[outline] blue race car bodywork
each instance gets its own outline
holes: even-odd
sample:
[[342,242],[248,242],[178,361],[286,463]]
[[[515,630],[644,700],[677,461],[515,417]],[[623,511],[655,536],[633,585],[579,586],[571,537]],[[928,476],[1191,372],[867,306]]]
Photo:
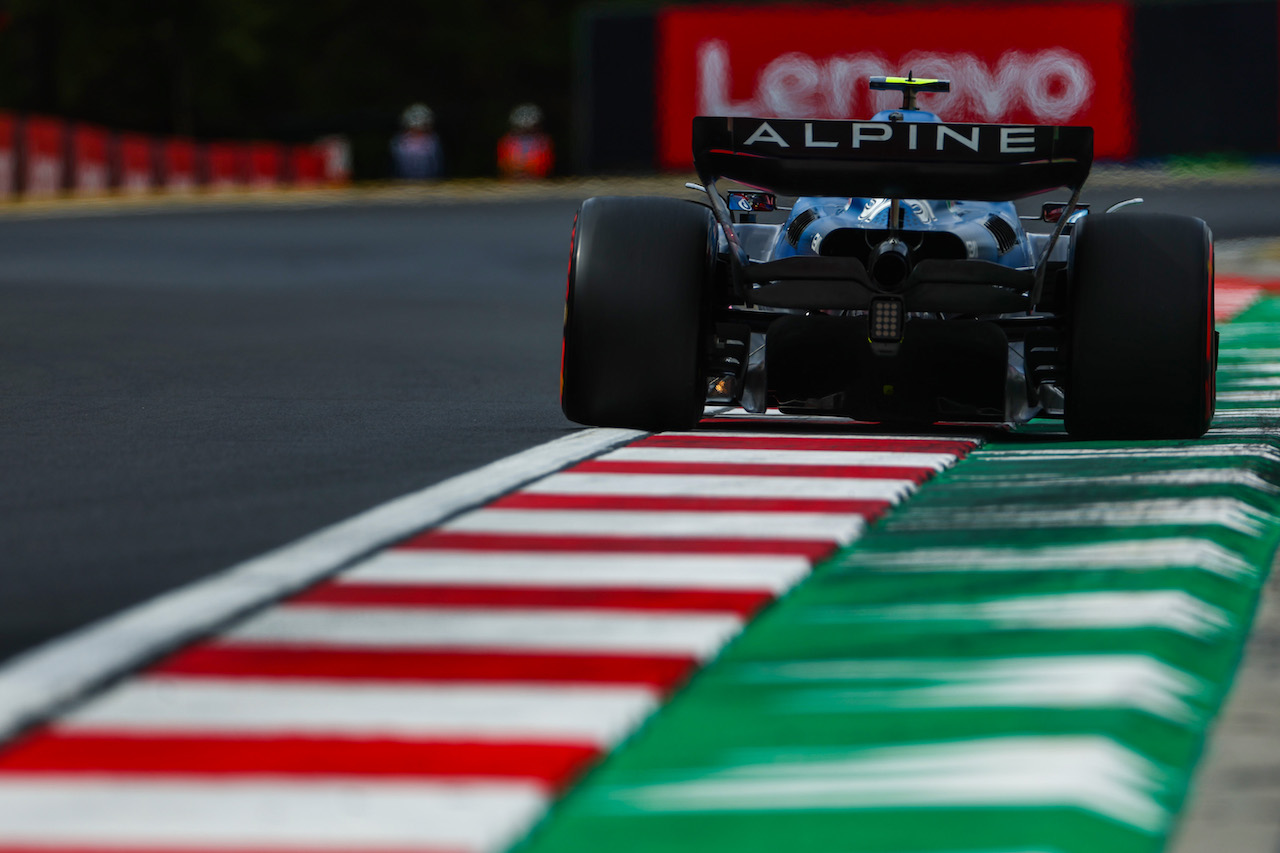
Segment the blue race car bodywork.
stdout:
[[[967,257],[978,258],[1017,268],[1033,266],[1034,261],[1028,235],[1024,233],[1015,205],[1008,202],[971,202],[952,200],[904,199],[899,229],[917,238],[922,245],[925,240],[939,242],[938,234],[952,235],[962,242]],[[848,228],[872,232],[888,232],[891,203],[889,198],[863,197],[839,198],[803,197],[796,200],[786,221],[785,240],[778,241],[771,256],[779,258],[797,254],[821,254],[821,241],[832,231]],[[922,110],[885,110],[872,117],[872,123],[908,122],[919,123],[941,123],[935,114]]]
[[[694,162],[708,203],[699,211],[673,199],[590,198],[580,209],[570,258],[561,395],[566,415],[582,423],[659,429],[692,427],[706,404],[740,405],[747,410],[836,415],[863,421],[915,425],[949,422],[1012,424],[1043,416],[1063,418],[1076,436],[1199,436],[1213,414],[1216,337],[1213,327],[1211,234],[1200,219],[1110,211],[1090,216],[1078,201],[1092,163],[1092,128],[948,123],[914,105],[917,91],[947,91],[947,81],[872,77],[871,87],[903,91],[904,106],[860,121],[698,116],[693,123]],[[1013,201],[1059,188],[1067,199],[1042,205],[1038,231],[1026,230]]]

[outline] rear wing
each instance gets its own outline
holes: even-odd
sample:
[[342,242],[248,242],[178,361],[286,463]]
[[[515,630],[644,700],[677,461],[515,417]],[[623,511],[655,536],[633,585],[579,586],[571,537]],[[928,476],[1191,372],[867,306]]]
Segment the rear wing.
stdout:
[[737,117],[698,117],[693,120],[693,149],[695,165],[704,185],[722,177],[789,196],[843,196],[1008,201],[1059,188],[1080,189],[1089,174],[1093,155],[1093,131],[1090,127],[782,119]]

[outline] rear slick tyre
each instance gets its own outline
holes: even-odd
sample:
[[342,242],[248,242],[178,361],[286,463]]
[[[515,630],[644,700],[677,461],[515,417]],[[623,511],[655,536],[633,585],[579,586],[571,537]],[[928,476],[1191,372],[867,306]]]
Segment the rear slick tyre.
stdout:
[[701,419],[706,395],[703,366],[710,311],[710,283],[715,244],[713,215],[706,207],[690,202],[664,198],[595,197],[584,201],[575,220],[567,285],[561,377],[561,407],[568,418],[582,424],[659,431],[691,428]]
[[1216,337],[1214,333],[1212,236],[1205,222],[1191,217],[1149,213],[1118,213],[1086,216],[1075,228],[1071,277],[1065,403],[1066,430],[1074,437],[1085,439],[1196,439],[1207,431],[1215,408]]

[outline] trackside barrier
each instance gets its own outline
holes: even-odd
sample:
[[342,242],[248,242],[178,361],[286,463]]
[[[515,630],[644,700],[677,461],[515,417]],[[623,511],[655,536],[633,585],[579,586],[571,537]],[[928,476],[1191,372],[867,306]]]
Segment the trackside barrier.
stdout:
[[1034,423],[1006,439],[992,440],[946,471],[763,615],[638,734],[588,776],[516,851],[527,853],[595,851],[603,837],[619,853],[718,851],[1022,851],[1156,853],[1173,838],[1207,731],[1231,686],[1262,586],[1280,541],[1280,376],[1276,376],[1280,299],[1272,297],[1222,328],[1218,416],[1202,440],[1119,443],[1065,441],[1058,423]]
[[19,190],[26,198],[46,198],[55,196],[63,189],[64,171],[64,145],[66,124],[59,119],[39,116],[28,116],[20,122],[18,133],[18,177]]
[[172,138],[159,142],[157,163],[158,183],[170,192],[187,192],[193,190],[200,182],[199,163],[197,143],[188,138]]
[[241,169],[241,158],[235,145],[227,142],[212,142],[206,146],[206,184],[209,189],[216,190],[233,188],[243,183],[243,177]]
[[348,139],[341,135],[334,134],[322,138],[315,143],[315,148],[322,153],[324,162],[324,174],[329,176],[338,175],[343,176],[342,181],[348,180],[352,170],[352,156],[350,143]]
[[284,179],[285,164],[284,147],[278,144],[269,142],[254,142],[249,146],[247,183],[254,188],[267,188],[279,183]]
[[100,195],[108,190],[110,183],[110,134],[105,128],[91,125],[78,125],[71,130],[70,171],[70,190],[73,195],[82,196]]
[[326,159],[325,152],[316,146],[307,146],[299,145],[293,147],[289,153],[292,172],[291,176],[294,184],[298,186],[316,186],[325,182],[326,168]]
[[16,190],[15,180],[16,174],[16,124],[15,119],[12,115],[5,113],[0,113],[0,200],[11,198]]
[[88,123],[73,123],[54,117],[31,115],[23,116],[0,112],[0,199],[52,199],[65,195],[87,197],[115,193],[125,195],[189,192],[199,190],[267,189],[292,185],[312,187],[339,185],[350,181],[349,146],[344,137],[327,137],[315,143],[288,145],[271,141],[221,141],[203,142],[183,137],[158,138],[139,133],[124,133]]
[[138,134],[118,134],[115,139],[115,149],[113,161],[113,186],[121,193],[130,195],[148,193],[153,187],[152,142],[148,137]]

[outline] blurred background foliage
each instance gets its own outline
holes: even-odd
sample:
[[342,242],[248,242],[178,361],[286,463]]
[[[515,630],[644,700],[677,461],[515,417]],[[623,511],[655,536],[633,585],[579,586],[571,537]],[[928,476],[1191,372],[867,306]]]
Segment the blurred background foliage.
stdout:
[[0,109],[49,114],[124,130],[214,138],[263,138],[304,142],[332,132],[351,137],[357,175],[374,178],[389,174],[388,142],[406,105],[419,100],[433,107],[450,175],[494,174],[496,141],[506,129],[508,112],[519,102],[532,101],[543,107],[545,122],[567,160],[572,90],[575,16],[580,0],[192,0],[0,0]]

